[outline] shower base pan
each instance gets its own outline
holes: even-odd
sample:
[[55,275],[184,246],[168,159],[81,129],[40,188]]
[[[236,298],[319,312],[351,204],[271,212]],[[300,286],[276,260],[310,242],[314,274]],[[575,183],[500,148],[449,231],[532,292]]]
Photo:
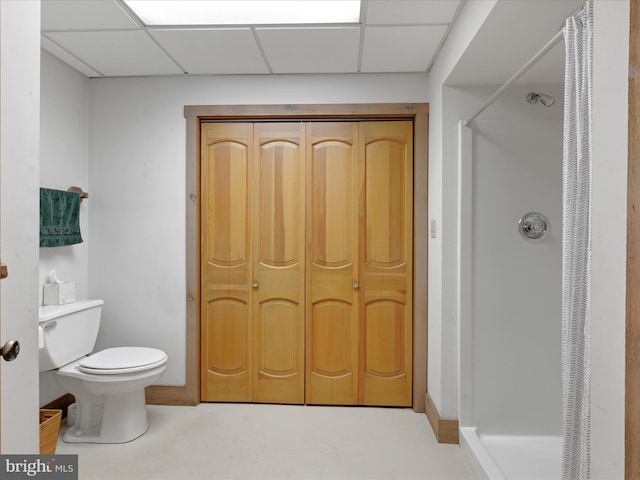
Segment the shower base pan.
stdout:
[[461,427],[460,432],[460,441],[461,447],[472,465],[477,478],[493,480],[556,480],[561,477],[562,436],[493,435],[480,435],[475,427]]

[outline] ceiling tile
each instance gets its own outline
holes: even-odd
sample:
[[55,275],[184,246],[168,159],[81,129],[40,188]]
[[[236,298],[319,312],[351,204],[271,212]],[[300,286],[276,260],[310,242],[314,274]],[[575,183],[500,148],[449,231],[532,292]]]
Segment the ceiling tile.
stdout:
[[273,73],[351,73],[357,71],[360,31],[360,27],[335,27],[319,28],[258,28],[256,31]]
[[72,54],[106,76],[162,75],[183,73],[175,64],[153,41],[144,31],[105,31],[103,32],[54,32],[46,34],[52,40]]
[[377,24],[383,25],[406,24],[446,24],[451,21],[461,1],[459,0],[369,0],[367,8],[366,25]]
[[139,25],[113,0],[93,0],[89,1],[75,0],[43,0],[41,8],[42,23],[41,27],[42,31],[69,30],[123,29],[136,29]]
[[366,27],[361,70],[363,72],[419,72],[426,71],[434,54],[447,29],[447,26],[415,26],[393,27],[371,27]]
[[98,72],[97,72],[53,42],[43,34],[41,37],[41,47],[48,52],[66,63],[88,77],[98,77],[102,75]]
[[249,28],[240,29],[205,29],[183,30],[178,29],[164,30],[151,30],[150,34],[159,41],[169,54],[190,74],[261,74],[269,72],[256,42]]

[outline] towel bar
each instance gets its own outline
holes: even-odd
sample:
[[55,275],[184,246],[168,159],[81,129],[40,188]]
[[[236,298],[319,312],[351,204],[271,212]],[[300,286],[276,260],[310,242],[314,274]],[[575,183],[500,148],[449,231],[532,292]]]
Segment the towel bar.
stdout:
[[84,192],[82,188],[76,186],[72,186],[68,188],[68,191],[73,192],[79,193],[80,195],[81,203],[83,199],[87,199],[90,197],[89,196],[88,192]]

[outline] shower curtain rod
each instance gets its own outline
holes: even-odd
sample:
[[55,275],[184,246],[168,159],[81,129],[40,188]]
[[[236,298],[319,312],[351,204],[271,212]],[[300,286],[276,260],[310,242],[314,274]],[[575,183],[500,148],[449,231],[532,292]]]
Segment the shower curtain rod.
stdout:
[[563,38],[564,28],[555,34],[553,38],[546,43],[531,59],[496,91],[473,116],[463,122],[463,125],[468,127],[472,121],[476,118],[499,97],[514,83],[521,77],[547,53]]

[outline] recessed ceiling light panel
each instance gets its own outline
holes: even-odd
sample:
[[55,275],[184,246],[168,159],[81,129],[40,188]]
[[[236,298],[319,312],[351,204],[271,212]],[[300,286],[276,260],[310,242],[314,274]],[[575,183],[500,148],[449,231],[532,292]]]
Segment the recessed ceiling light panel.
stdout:
[[317,24],[358,23],[360,19],[360,0],[229,0],[123,0],[146,26],[223,25],[252,25]]

